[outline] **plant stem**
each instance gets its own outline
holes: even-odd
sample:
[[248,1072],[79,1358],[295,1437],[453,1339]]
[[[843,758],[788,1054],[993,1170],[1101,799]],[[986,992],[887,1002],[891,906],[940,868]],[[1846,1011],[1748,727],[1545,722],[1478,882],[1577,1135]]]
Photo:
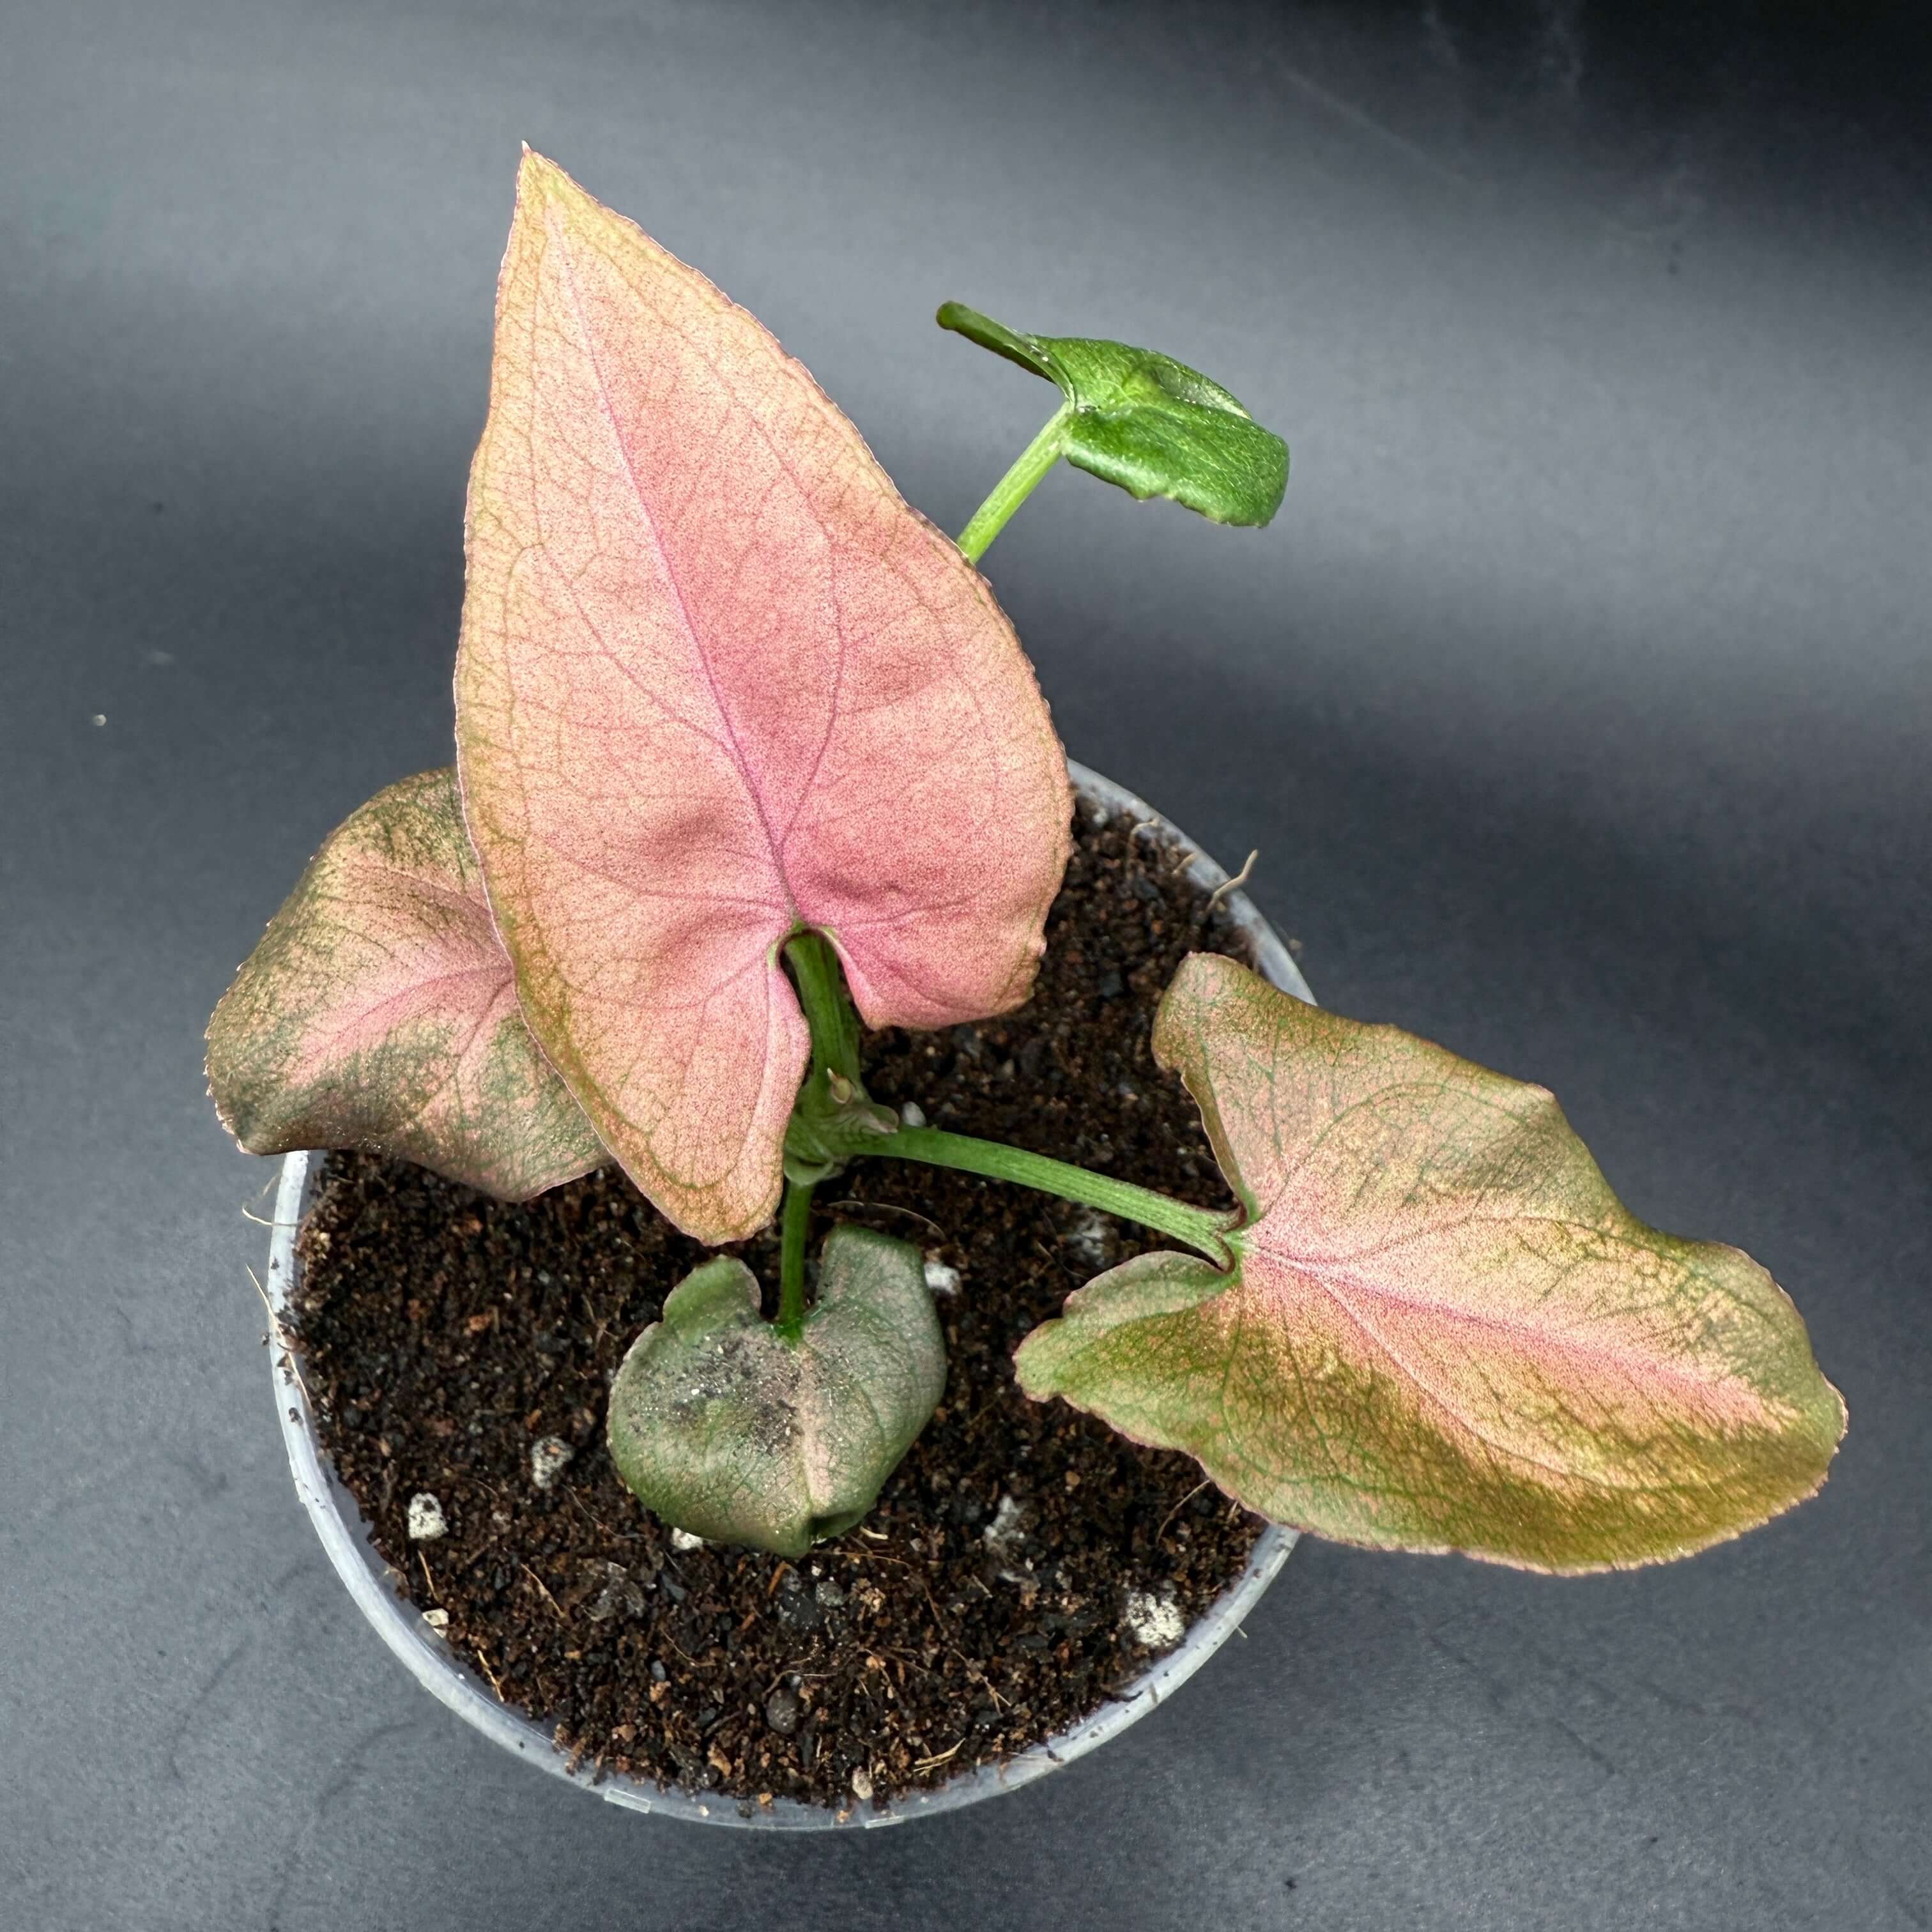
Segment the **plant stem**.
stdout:
[[1192,1247],[1221,1268],[1232,1267],[1235,1256],[1227,1237],[1232,1229],[1231,1216],[1178,1201],[1160,1193],[1006,1144],[929,1128],[902,1128],[892,1134],[870,1139],[855,1153],[914,1160],[1020,1184],[1090,1206],[1156,1230]]
[[796,1342],[802,1334],[805,1316],[806,1262],[814,1184],[787,1180],[782,1208],[780,1299],[775,1327],[787,1340]]
[[821,933],[803,931],[788,940],[783,950],[793,971],[811,1036],[814,1072],[836,1072],[857,1087],[860,1082],[859,1024],[835,950]]
[[[884,1133],[851,1119],[853,1112],[890,1114],[862,1105],[846,1114],[814,1113],[812,1159],[839,1160],[872,1156],[913,1160],[1019,1184],[1084,1204],[1152,1228],[1191,1247],[1223,1269],[1233,1264],[1232,1217],[1052,1158],[1003,1144],[926,1127],[902,1127]],[[836,950],[821,934],[808,932],[795,934],[784,947],[808,1022],[812,1043],[813,1072],[806,1098],[811,1100],[821,1076],[848,1081],[862,1103],[859,1027]],[[813,1183],[788,1179],[782,1208],[780,1304],[776,1326],[794,1340],[801,1334],[805,1311],[805,1262]],[[1022,488],[1006,506],[1009,513],[1025,494]]]
[[958,546],[970,562],[977,564],[1007,520],[1052,466],[1061,452],[1062,431],[1070,406],[1061,406],[1022,453],[970,520],[958,539]]

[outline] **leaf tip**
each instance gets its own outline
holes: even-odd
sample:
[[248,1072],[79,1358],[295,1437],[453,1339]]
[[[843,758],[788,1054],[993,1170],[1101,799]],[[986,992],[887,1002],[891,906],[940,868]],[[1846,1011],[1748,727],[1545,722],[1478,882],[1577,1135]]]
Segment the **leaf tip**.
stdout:
[[524,142],[518,166],[516,200],[520,208],[526,205],[535,208],[548,206],[565,207],[580,204],[590,200],[584,189],[560,164]]

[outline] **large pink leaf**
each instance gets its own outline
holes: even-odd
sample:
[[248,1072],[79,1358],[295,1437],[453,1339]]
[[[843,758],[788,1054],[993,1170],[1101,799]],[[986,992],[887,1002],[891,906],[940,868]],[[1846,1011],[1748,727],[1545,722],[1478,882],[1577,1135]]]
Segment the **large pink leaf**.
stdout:
[[1661,1234],[1624,1210],[1550,1096],[1397,1030],[1346,1020],[1280,992],[1228,960],[1197,955],[1184,962],[1162,1004],[1154,1041],[1158,1058],[1181,1072],[1248,1215],[1232,1275],[1179,1254],[1144,1255],[1096,1279],[1022,1346],[1018,1370],[1029,1394],[1061,1394],[1138,1440],[1190,1450],[1228,1493],[1268,1516],[1355,1544],[1470,1554],[1556,1571],[1619,1567],[1684,1554],[1756,1524],[1816,1491],[1844,1429],[1844,1405],[1814,1363],[1802,1320],[1770,1276],[1736,1249]]
[[352,814],[325,843],[217,1008],[207,1033],[209,1086],[221,1119],[247,1151],[264,1154],[308,1148],[362,1148],[403,1156],[506,1199],[520,1200],[589,1171],[606,1157],[588,1122],[537,1048],[520,1016],[509,961],[498,943],[460,815],[454,772],[444,768],[392,784]]
[[780,1184],[782,1137],[807,1058],[806,1030],[776,949],[801,926],[831,936],[866,1022],[931,1028],[1007,1009],[1028,990],[1066,856],[1070,802],[1063,758],[1030,670],[988,587],[949,542],[905,506],[850,424],[754,318],[540,157],[526,153],[500,288],[490,411],[470,482],[467,590],[457,682],[458,756],[466,816],[530,1024],[613,1152],[672,1220],[712,1243],[744,1236],[770,1216]]

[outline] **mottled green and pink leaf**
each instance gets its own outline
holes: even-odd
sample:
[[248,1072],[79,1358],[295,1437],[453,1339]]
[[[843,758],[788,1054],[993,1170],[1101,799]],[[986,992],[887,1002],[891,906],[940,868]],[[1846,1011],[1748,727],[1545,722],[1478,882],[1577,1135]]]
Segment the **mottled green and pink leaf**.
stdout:
[[761,1318],[757,1280],[740,1260],[722,1256],[694,1270],[666,1300],[662,1321],[646,1329],[625,1357],[610,1393],[606,1432],[614,1465],[631,1490],[668,1522],[710,1540],[802,1556],[814,1542],[856,1523],[928,1419],[946,1384],[945,1347],[916,1246],[848,1223],[834,1228],[824,1244],[818,1296],[796,1340]]
[[457,682],[458,757],[467,820],[530,1027],[612,1152],[671,1220],[700,1240],[722,1243],[756,1229],[776,1205],[784,1134],[807,1059],[807,1031],[778,949],[800,928],[830,937],[867,1023],[931,1027],[1004,1011],[1025,997],[1066,857],[1070,802],[1064,758],[1031,671],[988,587],[952,544],[906,506],[851,425],[755,319],[543,159],[526,153],[500,287],[490,410],[470,485],[467,586]]
[[1622,1567],[1683,1555],[1758,1524],[1817,1490],[1844,1427],[1843,1402],[1818,1371],[1796,1310],[1766,1271],[1736,1249],[1660,1234],[1622,1207],[1551,1097],[1402,1032],[1342,1018],[1280,992],[1231,961],[1197,954],[1183,964],[1160,1008],[1154,1045],[1199,1103],[1219,1160],[1247,1213],[1231,1274],[1180,1254],[1145,1255],[1096,1279],[1022,1346],[1017,1367],[1029,1394],[1061,1394],[1138,1441],[1186,1450],[1228,1493],[1271,1519],[1369,1546],[1448,1550],[1557,1572]]
[[506,1199],[521,1200],[590,1170],[607,1157],[589,1123],[536,1046],[520,1015],[510,962],[497,940],[458,803],[454,774],[445,768],[391,785],[352,815],[324,844],[218,1006],[208,1030],[208,1078],[220,1119],[248,1152],[266,1154],[312,1148],[361,1148],[403,1157]]

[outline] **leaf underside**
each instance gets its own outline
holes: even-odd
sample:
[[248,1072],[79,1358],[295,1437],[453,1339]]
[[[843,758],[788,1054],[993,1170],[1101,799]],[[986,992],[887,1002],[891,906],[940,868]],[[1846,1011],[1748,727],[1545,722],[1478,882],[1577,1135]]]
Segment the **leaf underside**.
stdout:
[[1012,330],[960,304],[949,302],[938,311],[939,322],[1059,386],[1069,406],[1060,450],[1069,461],[1143,500],[1157,496],[1172,499],[1215,521],[1234,525],[1264,526],[1276,514],[1285,493],[1289,454],[1284,440],[1254,422],[1235,397],[1198,371],[1163,354],[1103,339],[1035,336]]
[[310,1148],[360,1148],[407,1159],[507,1200],[522,1200],[587,1172],[608,1158],[589,1123],[532,1040],[518,1009],[510,963],[496,939],[457,798],[454,772],[445,768],[392,784],[353,814],[325,843],[217,1008],[207,1034],[209,1087],[224,1123],[248,1152],[267,1154]]
[[1179,1254],[1144,1255],[1095,1280],[1022,1344],[1017,1365],[1029,1394],[1060,1394],[1140,1442],[1187,1450],[1227,1492],[1268,1517],[1358,1545],[1467,1554],[1547,1571],[1588,1571],[1670,1558],[1742,1532],[1816,1492],[1844,1430],[1843,1402],[1816,1368],[1799,1315],[1768,1274],[1738,1250],[1660,1234],[1622,1208],[1551,1097],[1396,1030],[1350,1022],[1280,993],[1232,962],[1196,955],[1178,973],[1156,1022],[1156,1058],[1183,1075],[1249,1216],[1231,1274]]
[[606,1431],[613,1460],[626,1484],[665,1521],[710,1540],[754,1546],[794,1558],[860,1520],[931,1415],[946,1379],[944,1342],[916,1247],[872,1231],[842,1224],[826,1238],[817,1299],[795,1343],[760,1316],[758,1282],[740,1260],[721,1256],[695,1269],[667,1298],[662,1321],[646,1329],[627,1354],[611,1390]]
[[850,424],[752,316],[538,155],[526,154],[500,287],[490,411],[470,478],[466,600],[457,680],[458,745],[466,816],[530,1025],[613,1153],[674,1223],[711,1244],[752,1232],[776,1205],[784,1130],[807,1058],[807,1030],[777,949],[802,927],[830,937],[867,1024],[934,1027],[1006,1010],[1028,991],[1066,854],[1070,804],[1064,759],[1032,673],[987,586],[949,542],[904,504]]

